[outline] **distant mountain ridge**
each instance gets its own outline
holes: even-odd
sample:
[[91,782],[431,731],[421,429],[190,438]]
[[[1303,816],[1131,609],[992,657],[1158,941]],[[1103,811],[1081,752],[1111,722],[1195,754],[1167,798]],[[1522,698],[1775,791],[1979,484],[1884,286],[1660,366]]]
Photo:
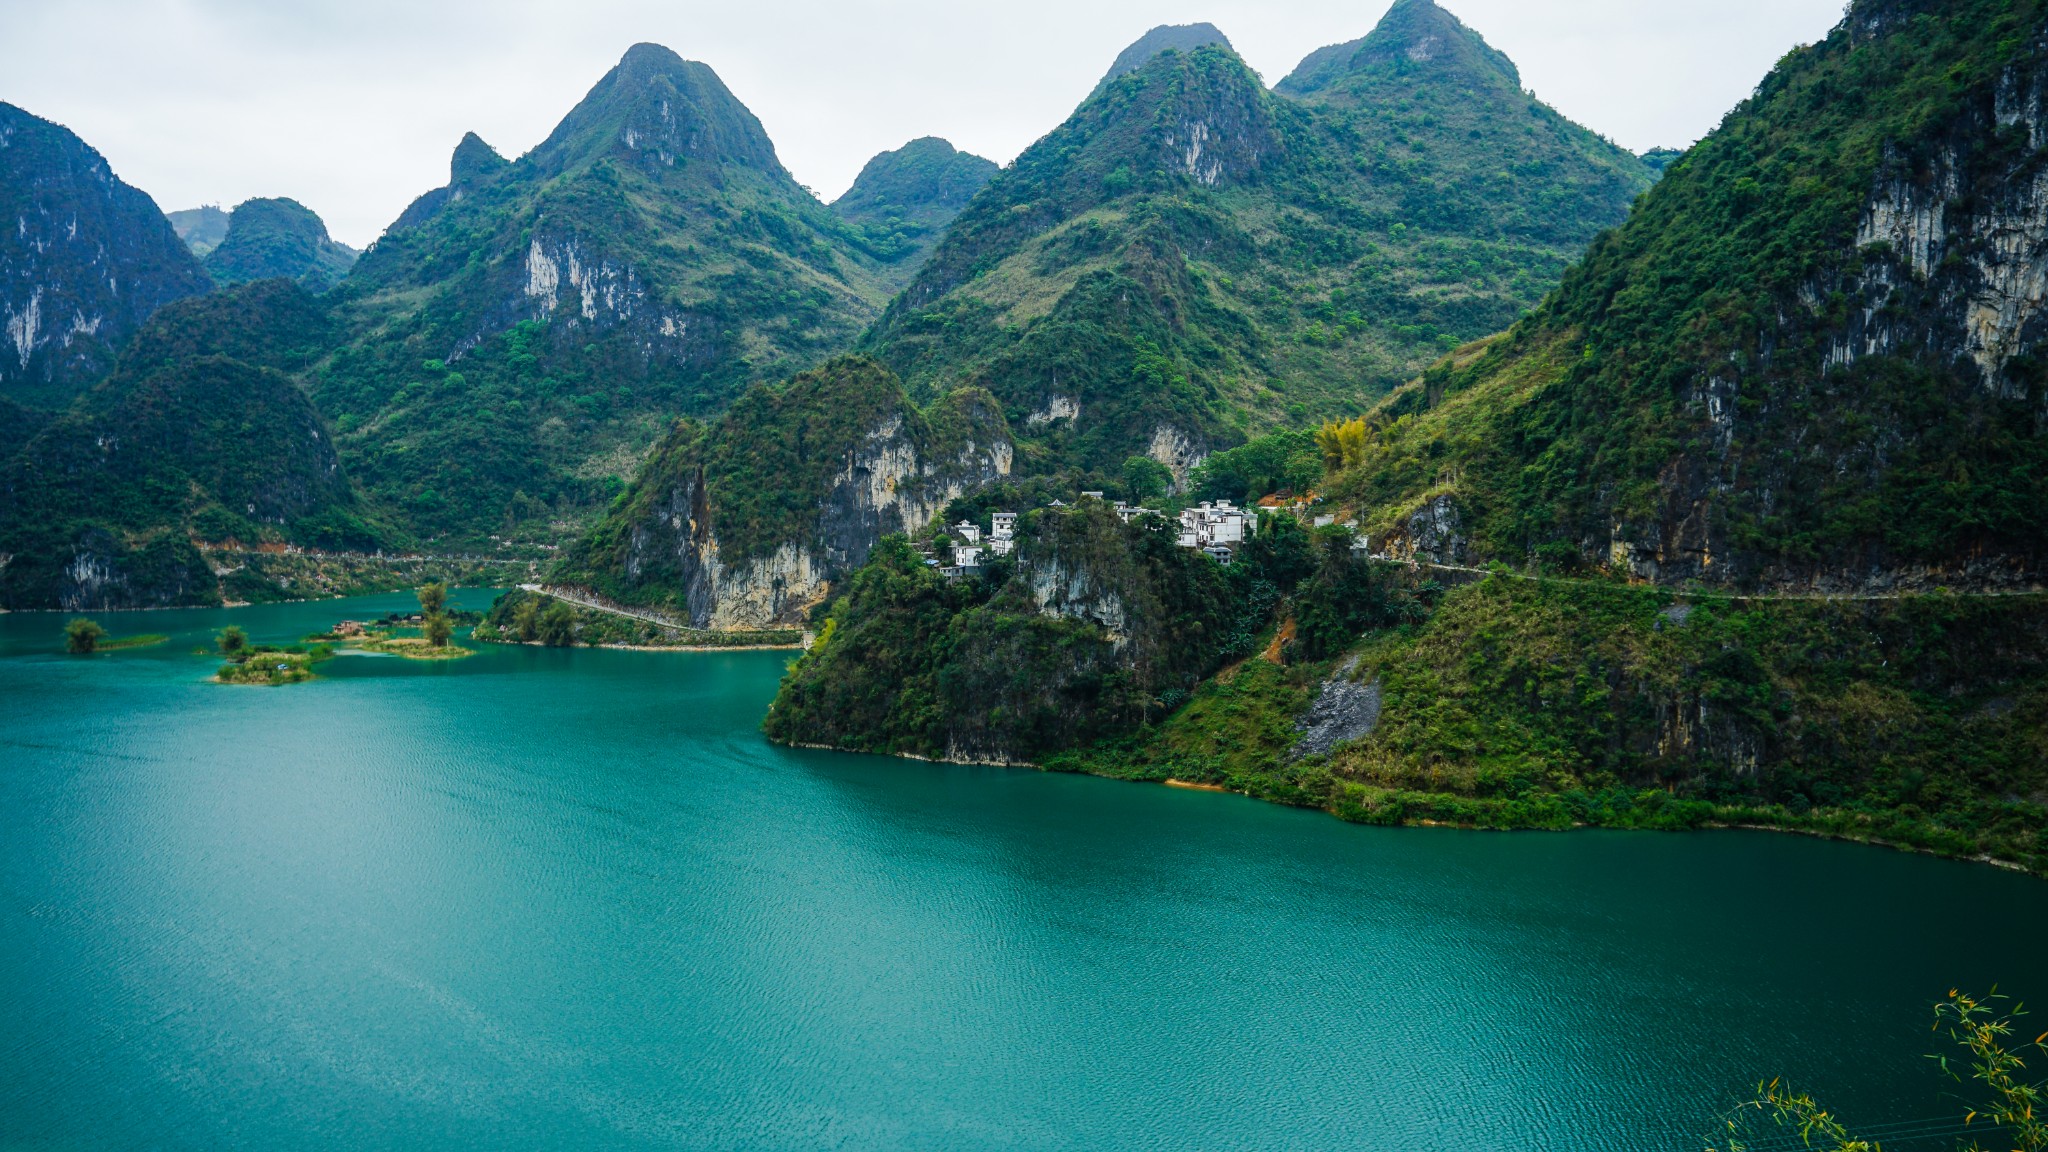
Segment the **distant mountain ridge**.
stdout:
[[914,391],[939,380],[980,382],[1003,399],[1014,420],[1078,408],[1078,417],[1041,420],[1065,442],[1052,450],[1069,465],[1113,469],[1130,453],[1151,454],[1181,473],[1203,454],[1280,423],[1333,412],[1408,379],[1448,348],[1502,329],[1542,297],[1583,243],[1623,218],[1652,175],[1639,159],[1560,117],[1521,92],[1512,64],[1429,0],[1403,0],[1368,38],[1314,55],[1276,95],[1222,44],[1166,52],[1133,46],[1141,65],[1115,79],[989,184],[862,344],[898,371]]
[[1433,0],[1396,0],[1374,31],[1364,38],[1314,51],[1274,87],[1277,92],[1297,99],[1358,102],[1365,96],[1354,86],[1361,78],[1370,82],[1392,73],[1412,78],[1449,75],[1478,86],[1521,90],[1520,71],[1509,57],[1493,48]]
[[[1108,84],[979,191],[859,346],[922,404],[970,386],[992,395],[1014,444],[1014,474],[1071,489],[1120,487],[1134,458],[1185,485],[1206,455],[1272,429],[1346,411],[1410,378],[1449,348],[1502,329],[1543,296],[1586,240],[1622,219],[1652,176],[1639,160],[1538,105],[1496,67],[1480,81],[1370,46],[1408,42],[1418,21],[1488,62],[1483,42],[1432,5],[1409,3],[1345,57],[1362,63],[1328,83],[1329,100],[1275,95],[1210,29],[1161,29],[1131,48]],[[647,472],[561,572],[563,580],[601,583],[618,598],[673,602],[666,568],[612,561],[622,540],[662,537],[671,530],[651,520],[688,501],[670,474]],[[783,520],[779,548],[805,560],[783,575],[813,603],[869,549],[831,545],[803,522]],[[719,512],[720,540],[768,532],[730,499]],[[677,430],[656,454],[669,459],[701,431]],[[732,605],[711,604],[713,617],[759,626]],[[845,458],[850,475],[868,467],[857,453]]]
[[0,102],[0,217],[14,222],[0,233],[0,396],[32,406],[59,407],[110,370],[121,346],[155,311],[170,302],[209,291],[212,282],[151,198],[117,178],[103,157],[67,129]]
[[202,259],[226,237],[230,222],[229,213],[216,205],[205,205],[198,208],[168,212],[166,216],[181,239],[185,241],[195,256]]
[[205,254],[203,265],[216,282],[224,286],[271,278],[292,279],[316,294],[331,289],[345,277],[361,253],[330,238],[321,217],[291,199],[252,199],[238,206],[229,217],[229,227],[220,242]]

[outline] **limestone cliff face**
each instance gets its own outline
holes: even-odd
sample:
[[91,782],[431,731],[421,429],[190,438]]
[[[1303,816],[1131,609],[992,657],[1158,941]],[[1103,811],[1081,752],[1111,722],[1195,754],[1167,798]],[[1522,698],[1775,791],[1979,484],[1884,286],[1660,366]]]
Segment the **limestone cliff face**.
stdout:
[[1010,473],[1013,452],[1006,439],[967,443],[949,456],[934,457],[920,447],[899,414],[868,430],[831,478],[810,530],[797,539],[783,541],[765,556],[729,556],[719,540],[717,520],[703,468],[694,469],[669,494],[656,518],[634,527],[625,563],[628,579],[637,580],[664,566],[680,570],[692,626],[716,629],[743,629],[802,623],[807,613],[827,596],[832,581],[860,567],[883,535],[912,532],[925,526],[953,500]]
[[[2018,587],[2040,582],[2048,554],[1962,540],[1952,556],[1930,564],[1872,550],[1854,564],[1746,563],[1723,510],[1733,501],[1755,500],[1766,510],[1797,500],[1788,466],[1806,435],[1790,413],[1807,401],[1861,407],[1864,382],[1887,371],[1886,361],[1918,364],[1956,382],[1955,408],[1983,408],[1982,421],[2009,404],[2031,405],[2034,437],[2048,436],[2048,390],[2034,361],[2048,328],[2048,171],[2035,158],[2048,139],[2048,71],[2037,62],[2006,68],[1991,101],[1960,116],[1938,139],[1911,147],[1888,142],[1860,216],[1854,242],[1861,260],[1844,255],[1845,272],[1818,277],[1781,310],[1749,366],[1738,356],[1700,372],[1685,401],[1702,426],[1696,449],[1670,462],[1658,479],[1668,498],[1657,522],[1619,516],[1607,545],[1611,566],[1644,580],[1742,580],[1843,591],[1887,592],[1938,587]],[[1896,405],[1870,412],[1860,443],[1834,450],[1830,466],[1878,487],[1903,458],[1927,448],[1913,442],[1935,434]],[[1818,396],[1772,396],[1756,381],[1811,344],[1822,349]]]
[[[1856,243],[1873,254],[1860,281],[1842,285],[1858,297],[1849,325],[1829,346],[1830,367],[1846,367],[1867,356],[1924,352],[1961,356],[1974,365],[1986,390],[2005,399],[2024,399],[2029,381],[2012,370],[2015,360],[2034,351],[2048,332],[2048,172],[2032,158],[2048,141],[2048,73],[2012,68],[2000,78],[1989,117],[1970,117],[1924,158],[1890,147],[1860,224]],[[2001,136],[2024,133],[2025,153],[1999,156]]]
[[[708,367],[724,347],[714,338],[715,320],[663,301],[630,258],[589,244],[576,230],[545,225],[535,230],[523,263],[515,268],[497,324],[527,319],[550,323],[556,343],[565,347],[603,336],[622,335],[643,366]],[[491,333],[489,322],[457,349],[462,355]]]
[[32,406],[59,407],[111,369],[117,349],[163,304],[209,291],[212,283],[151,198],[116,178],[104,158],[67,129],[0,102],[0,393]]
[[[2048,328],[2048,170],[2039,159],[2048,139],[2048,40],[2037,39],[1919,135],[1888,135],[1879,147],[1850,231],[1843,216],[1834,252],[1818,254],[1808,280],[1757,309],[1753,324],[1732,317],[1701,349],[1671,349],[1672,358],[1698,357],[1675,398],[1692,425],[1687,444],[1656,472],[1654,503],[1608,496],[1608,524],[1588,527],[1578,546],[1589,560],[1638,579],[1863,593],[2036,587],[2048,574],[2048,544],[2041,540],[2029,485],[2048,432],[2048,378],[2040,359]],[[1846,20],[1835,52],[1890,51],[1879,39],[1898,33],[1900,5],[1864,2]],[[1792,548],[1760,548],[1790,537]]]
[[1010,474],[1015,454],[1001,410],[986,392],[962,392],[920,413],[891,374],[868,361],[848,358],[798,378],[784,389],[751,392],[718,426],[685,432],[657,453],[629,501],[564,570],[563,580],[588,583],[624,601],[669,604],[700,628],[743,629],[798,623],[828,595],[832,582],[861,567],[881,537],[922,529],[952,501]]

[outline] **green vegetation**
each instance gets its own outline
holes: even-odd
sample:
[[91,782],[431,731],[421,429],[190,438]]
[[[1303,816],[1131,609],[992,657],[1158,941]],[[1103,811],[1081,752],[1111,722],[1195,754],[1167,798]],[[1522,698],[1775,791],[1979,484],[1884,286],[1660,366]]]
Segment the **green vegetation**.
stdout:
[[[1189,707],[1155,729],[1047,761],[1047,767],[1126,777],[1204,782],[1369,823],[1443,823],[1499,828],[1771,826],[1962,856],[1986,856],[2048,872],[2048,597],[1980,598],[1927,597],[1890,601],[1749,601],[1682,596],[1667,590],[1498,576],[1447,594],[1426,621],[1373,632],[1348,664],[1296,642],[1307,664],[1285,667],[1253,661],[1202,686]],[[1383,708],[1373,733],[1324,756],[1295,760],[1296,725],[1322,682],[1340,675],[1376,687]]]
[[998,406],[985,392],[965,388],[919,411],[894,375],[871,359],[845,356],[779,386],[751,388],[714,427],[682,423],[654,454],[629,492],[581,544],[565,553],[556,582],[585,585],[619,602],[661,606],[687,617],[703,576],[703,553],[715,533],[717,561],[728,569],[773,555],[786,544],[810,545],[834,516],[849,522],[829,545],[864,556],[860,509],[836,506],[830,498],[853,453],[875,448],[869,435],[894,429],[894,444],[911,448],[928,467],[890,495],[902,499],[955,479],[968,486],[994,478],[993,452],[1010,439]]
[[929,137],[911,141],[899,150],[879,154],[866,165],[849,191],[830,206],[835,215],[858,230],[867,249],[884,261],[891,290],[900,289],[924,262],[948,225],[999,169],[993,161],[958,151],[945,140]]
[[221,635],[221,652],[229,658],[216,672],[216,681],[225,684],[276,686],[306,682],[314,677],[314,666],[334,657],[334,649],[325,645],[280,647],[248,644],[246,637],[240,637],[234,650],[230,651],[228,632],[239,633],[240,629],[230,628]]
[[216,639],[216,645],[221,655],[232,660],[237,660],[247,655],[251,648],[249,639],[245,631],[237,626],[228,626],[219,633]]
[[522,549],[502,558],[368,553],[281,552],[229,547],[201,547],[201,555],[228,574],[219,578],[222,597],[233,604],[351,597],[416,589],[425,581],[468,587],[504,587],[534,580],[550,554],[541,549]]
[[583,608],[542,594],[516,590],[502,594],[473,636],[480,642],[529,644],[538,643],[559,647],[579,645],[689,650],[713,648],[795,648],[803,641],[801,630],[711,631],[661,625],[650,621]]
[[[1390,623],[1416,610],[1414,599],[1352,560],[1349,535],[1338,529],[1311,534],[1291,520],[1276,521],[1227,568],[1175,543],[1175,529],[1162,517],[1141,518],[1128,526],[1103,502],[1085,499],[1073,509],[1032,511],[1020,522],[1017,554],[973,579],[947,580],[901,539],[886,540],[828,613],[814,648],[792,668],[764,726],[773,739],[877,752],[1026,763],[1146,727],[1176,711],[1214,670],[1255,650],[1276,614],[1294,604],[1323,605],[1318,628],[1360,628]],[[1319,631],[1293,641],[1304,651],[1331,642]]]
[[168,306],[157,314],[125,351],[115,373],[42,428],[0,471],[0,483],[12,498],[0,506],[0,549],[15,557],[0,573],[0,607],[32,607],[65,602],[117,607],[221,603],[222,581],[194,541],[373,547],[388,534],[357,500],[337,457],[331,430],[286,372],[312,358],[332,331],[320,306],[295,285],[272,281]]
[[156,646],[169,642],[169,635],[152,633],[123,637],[104,638],[98,641],[95,652],[109,652]]
[[251,281],[278,278],[294,280],[313,293],[325,292],[340,282],[360,255],[354,250],[331,239],[319,215],[290,199],[252,199],[238,206],[231,215],[225,236],[205,254],[204,267],[217,283],[228,286]]
[[[1995,1140],[1998,1148],[2010,1147],[2015,1152],[2041,1152],[2048,1147],[2048,1081],[2027,1080],[2027,1051],[2048,1053],[2048,1033],[2027,1043],[2019,1026],[2025,1008],[1995,993],[1983,998],[1953,990],[1935,1008],[1935,1028],[1962,1050],[1963,1057],[1935,1056],[1943,1073],[1958,1083],[1973,1084],[1976,1100],[1966,1103],[1956,1126]],[[1858,1137],[1840,1120],[1811,1097],[1775,1080],[1759,1085],[1756,1096],[1727,1117],[1725,1142],[1707,1152],[1746,1152],[1755,1147],[1782,1146],[1789,1137],[1818,1152],[1880,1152],[1880,1143]],[[1975,1136],[1957,1137],[1958,1152],[1984,1152],[1985,1145]]]
[[1191,487],[1197,499],[1251,502],[1273,493],[1299,494],[1311,491],[1323,477],[1323,464],[1313,433],[1306,430],[1285,430],[1258,437],[1239,447],[1213,454],[1193,470]]
[[716,414],[755,382],[785,378],[843,350],[880,310],[889,292],[887,253],[871,247],[866,233],[836,216],[787,175],[760,125],[708,68],[653,45],[639,45],[532,152],[509,163],[472,136],[456,152],[449,185],[418,200],[361,261],[335,296],[348,335],[304,380],[323,410],[333,417],[350,470],[373,499],[423,535],[479,544],[489,534],[548,540],[606,508],[676,417]]
[[[1448,341],[1499,328],[1555,282],[1571,249],[1620,216],[1649,175],[1638,162],[1533,106],[1495,59],[1386,73],[1386,123],[1326,94],[1275,97],[1224,46],[1165,53],[1114,79],[1007,174],[929,138],[878,158],[831,210],[788,177],[760,125],[707,68],[641,44],[531,154],[509,162],[472,135],[456,148],[448,185],[417,200],[337,288],[317,301],[268,280],[197,304],[150,338],[158,348],[106,396],[34,433],[8,420],[0,460],[24,514],[0,519],[0,548],[20,557],[0,578],[0,605],[256,602],[337,586],[324,575],[271,574],[277,563],[210,563],[197,544],[292,544],[359,553],[397,547],[512,555],[579,536],[641,477],[695,454],[707,421],[738,405],[751,417],[787,416],[749,390],[823,363],[851,345],[928,253],[936,258],[868,338],[933,424],[997,416],[1032,432],[1017,466],[1092,487],[1154,492],[1205,452],[1277,426],[1302,427],[1406,376]],[[316,217],[287,201],[250,201],[208,259],[225,280],[285,273],[318,288],[340,267]],[[756,531],[812,528],[813,459],[786,486],[767,468],[719,510],[741,552],[775,551]],[[95,461],[91,445],[135,438],[119,413],[176,406],[126,399],[153,373],[156,393],[205,400],[197,444]],[[1539,128],[1513,131],[1513,172],[1496,173],[1495,120],[1528,114]],[[614,517],[584,549],[601,575],[629,531]],[[1212,133],[1201,157],[1161,135],[1183,113]],[[1438,213],[1479,172],[1500,184],[1450,215]],[[986,383],[997,398],[949,410],[960,384]],[[1478,39],[1426,4],[1423,31]],[[707,434],[773,440],[780,434],[728,421]],[[873,533],[826,546],[858,562]],[[221,400],[224,391],[259,397],[253,413]],[[972,204],[938,251],[939,229]],[[70,588],[68,572],[108,575]],[[1417,33],[1393,20],[1379,38]]]
[[432,648],[447,648],[455,626],[447,614],[448,600],[448,589],[445,584],[436,582],[422,586],[417,592],[422,612],[422,635]]
[[[1527,97],[1511,64],[1433,3],[1404,1],[1367,40],[1316,54],[1275,94],[1208,33],[1115,74],[1074,115],[990,183],[861,346],[901,373],[915,397],[970,381],[994,392],[1026,446],[1020,461],[1031,470],[1071,469],[1113,482],[1132,453],[1187,458],[1351,407],[1408,379],[1449,348],[1507,326],[1556,284],[1569,260],[1601,229],[1620,222],[1651,176],[1641,163]],[[1207,133],[1198,147],[1176,135],[1196,123]],[[1425,42],[1452,50],[1410,54]]]
[[387,634],[375,634],[357,642],[359,647],[366,651],[395,655],[414,660],[434,661],[462,659],[474,655],[475,651],[450,644],[436,644],[427,636],[395,636]]
[[[1530,101],[1507,63],[1434,5],[1405,3],[1315,91],[1276,96],[1209,30],[1169,29],[1141,44],[1079,111],[975,195],[916,277],[860,345],[904,381],[907,403],[888,372],[841,360],[785,389],[753,389],[715,426],[681,423],[656,450],[627,497],[555,575],[625,602],[660,604],[705,623],[722,592],[705,573],[713,533],[723,571],[790,546],[827,561],[831,580],[893,525],[856,524],[852,510],[823,506],[851,448],[889,412],[916,412],[937,426],[968,383],[980,442],[1014,440],[1014,473],[1061,490],[1114,490],[1138,501],[1196,486],[1208,497],[1241,498],[1270,479],[1305,489],[1317,475],[1308,422],[1394,386],[1452,346],[1503,327],[1556,283],[1568,258],[1601,228],[1619,221],[1650,176],[1638,161]],[[1426,67],[1404,54],[1410,43],[1447,36],[1466,47]],[[950,164],[948,149],[932,143],[919,164]],[[1173,136],[1188,124],[1202,125],[1199,147]],[[1188,471],[1207,452],[1236,444],[1195,474]]]
[[[1104,507],[1086,502],[1074,511],[1027,516],[1017,560],[974,580],[947,582],[903,543],[888,542],[831,608],[815,648],[793,667],[765,725],[772,738],[865,751],[1018,763],[1125,778],[1203,783],[1371,823],[1442,823],[1498,828],[1766,826],[2048,868],[2048,597],[1911,597],[1895,600],[1743,600],[1602,582],[1494,577],[1447,592],[1399,567],[1355,560],[1348,533],[1272,516],[1228,570],[1173,545],[1162,527],[1122,528]],[[1321,754],[1303,754],[1300,722],[1327,683],[1346,680],[1371,692],[1378,712],[1366,735]]]
[[[1792,53],[1715,133],[1674,163],[1624,226],[1599,240],[1546,305],[1502,340],[1439,364],[1372,413],[1370,447],[1333,488],[1368,514],[1378,539],[1424,503],[1450,497],[1476,555],[1561,570],[1614,565],[1651,579],[1769,586],[1927,566],[1955,587],[2039,571],[2048,534],[2048,369],[2016,327],[1982,336],[2003,353],[1975,352],[1962,301],[1980,297],[2003,272],[1992,205],[2031,195],[2039,157],[1994,114],[2001,84],[2048,69],[2048,53],[2032,34],[2044,17],[2038,1],[1958,0],[1926,13],[1892,0],[1865,0],[1826,42]],[[1944,238],[1916,256],[1903,233],[1858,238],[1874,194],[1914,196],[1953,174]]]
[[68,652],[75,655],[91,654],[97,650],[105,633],[104,628],[95,621],[84,618],[74,618],[65,626],[66,646]]
[[446,648],[453,633],[453,626],[446,615],[436,613],[426,617],[422,629],[422,635],[433,648]]

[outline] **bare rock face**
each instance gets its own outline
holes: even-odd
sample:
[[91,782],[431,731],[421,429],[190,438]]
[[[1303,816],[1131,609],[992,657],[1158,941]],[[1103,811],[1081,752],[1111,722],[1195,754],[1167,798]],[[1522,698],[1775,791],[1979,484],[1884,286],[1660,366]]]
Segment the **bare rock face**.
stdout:
[[1857,246],[1881,254],[1857,285],[1861,307],[1828,350],[1830,367],[1846,367],[1868,356],[1926,351],[1957,354],[1975,364],[1986,390],[2005,398],[2024,398],[2027,386],[2010,372],[2015,360],[2034,351],[2048,331],[2048,172],[2029,162],[1990,156],[2000,134],[2024,133],[2027,157],[2048,143],[2048,74],[2009,69],[2000,79],[1989,123],[1966,122],[1939,147],[1924,157],[1889,148],[1857,233]]
[[1430,499],[1409,515],[1385,541],[1373,540],[1374,548],[1392,559],[1463,567],[1468,561],[1468,542],[1457,501],[1452,495],[1444,494]]
[[1295,761],[1314,755],[1326,755],[1341,744],[1369,736],[1376,730],[1382,709],[1382,692],[1377,680],[1361,684],[1355,679],[1360,658],[1353,657],[1322,685],[1315,702],[1295,727],[1301,735],[1290,754]]
[[209,291],[211,281],[150,196],[118,180],[103,157],[67,129],[0,102],[0,394],[33,406],[57,408],[111,370],[117,350],[160,306]]
[[703,469],[694,470],[669,496],[656,519],[635,529],[626,564],[627,577],[637,580],[652,574],[656,555],[680,571],[692,626],[730,631],[800,623],[828,595],[831,582],[865,564],[874,545],[885,535],[920,529],[952,501],[1009,473],[1013,454],[1007,441],[971,444],[949,458],[929,458],[897,417],[869,430],[845,456],[843,467],[833,475],[811,528],[798,539],[783,540],[769,554],[730,556],[718,537],[716,513]]

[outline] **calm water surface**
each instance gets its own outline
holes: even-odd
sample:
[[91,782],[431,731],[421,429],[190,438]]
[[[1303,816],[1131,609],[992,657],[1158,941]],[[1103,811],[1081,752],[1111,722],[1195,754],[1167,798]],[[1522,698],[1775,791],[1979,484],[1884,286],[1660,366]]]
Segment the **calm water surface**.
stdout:
[[1502,835],[1362,828],[1240,799],[1095,780],[776,750],[755,733],[785,654],[692,655],[493,648],[452,666],[344,656],[311,685],[280,689],[216,687],[193,647],[229,621],[270,642],[410,603],[393,596],[339,604],[104,616],[116,632],[175,632],[169,646],[77,660],[58,655],[60,616],[0,615],[0,1148],[327,1149],[1697,1149],[1716,1112],[1760,1077],[1784,1074],[1827,1094],[1853,1121],[1917,1119],[1950,1111],[1930,1067],[1927,1004],[1955,984],[2048,994],[2048,884],[1981,867],[1761,833]]

